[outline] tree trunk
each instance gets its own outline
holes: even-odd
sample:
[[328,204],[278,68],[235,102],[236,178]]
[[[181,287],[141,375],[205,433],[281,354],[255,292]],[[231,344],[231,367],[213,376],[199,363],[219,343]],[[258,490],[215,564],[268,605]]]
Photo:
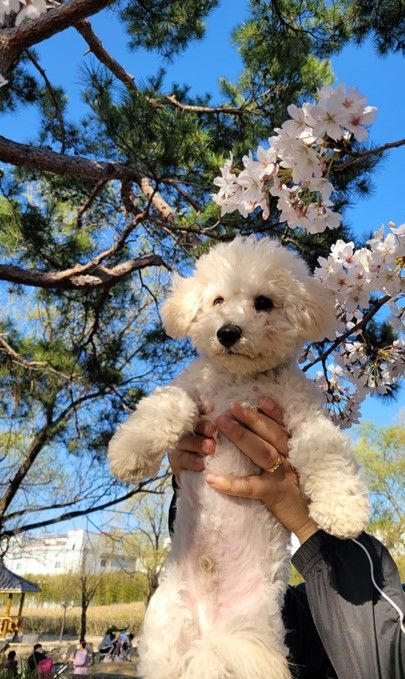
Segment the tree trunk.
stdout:
[[61,643],[65,629],[67,612],[67,607],[65,606],[63,606],[63,615],[60,633],[59,638],[59,643]]
[[158,587],[159,582],[157,573],[155,571],[151,571],[148,575],[148,586],[147,605],[148,605],[151,598]]
[[80,637],[79,635],[80,640],[85,639],[86,634],[87,616],[88,601],[86,595],[84,588],[83,587],[81,595],[81,616],[80,633]]

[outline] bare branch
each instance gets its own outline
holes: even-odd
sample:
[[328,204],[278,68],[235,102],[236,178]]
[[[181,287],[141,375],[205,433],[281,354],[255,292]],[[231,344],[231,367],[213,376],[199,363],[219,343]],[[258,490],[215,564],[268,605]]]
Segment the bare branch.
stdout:
[[65,513],[53,518],[16,527],[17,528],[2,531],[2,537],[8,537],[26,532],[35,528],[39,528],[51,525],[107,509],[129,499],[141,491],[145,492],[144,489],[147,485],[163,478],[168,474],[166,474],[143,481],[130,491],[123,495],[98,505],[91,505],[81,510],[77,510]]
[[46,414],[46,421],[42,429],[38,431],[33,440],[26,456],[15,473],[12,479],[10,479],[7,489],[0,502],[0,524],[2,518],[13,500],[26,476],[43,448],[57,431],[67,416],[74,412],[78,405],[98,397],[106,393],[106,387],[95,392],[81,396],[71,403],[53,420],[53,415],[54,403],[49,407]]

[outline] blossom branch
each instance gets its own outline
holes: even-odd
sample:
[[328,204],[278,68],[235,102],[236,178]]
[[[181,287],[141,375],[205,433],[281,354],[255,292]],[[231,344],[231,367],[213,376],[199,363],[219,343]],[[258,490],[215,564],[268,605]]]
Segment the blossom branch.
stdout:
[[366,157],[374,155],[378,155],[388,150],[393,148],[397,148],[405,145],[405,139],[401,139],[394,142],[388,143],[376,148],[367,150],[363,152],[356,154],[353,158],[346,162],[340,165],[335,165],[333,169],[337,172],[344,170],[348,167],[352,165]]
[[383,305],[392,299],[391,295],[386,295],[377,301],[358,323],[336,339],[324,353],[319,354],[317,358],[302,368],[303,372],[308,371],[312,366],[316,365],[320,361],[324,362],[329,355],[349,337],[366,326],[367,324],[375,315]]

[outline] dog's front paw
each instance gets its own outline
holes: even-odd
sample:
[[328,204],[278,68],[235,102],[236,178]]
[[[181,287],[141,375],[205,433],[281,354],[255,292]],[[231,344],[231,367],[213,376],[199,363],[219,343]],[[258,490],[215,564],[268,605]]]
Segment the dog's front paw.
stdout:
[[334,536],[342,539],[357,537],[366,527],[369,517],[370,507],[368,498],[366,494],[348,495],[336,495],[331,492],[314,498],[309,507],[309,512],[310,516],[321,529]]
[[154,441],[154,437],[150,435],[150,429],[145,428],[141,422],[132,420],[129,424],[122,425],[110,441],[108,453],[112,473],[119,479],[126,482],[139,481],[147,477],[156,475],[160,465],[162,457],[159,450],[156,450],[153,445]]
[[193,431],[194,424],[198,416],[198,409],[195,403],[185,391],[175,386],[169,386],[158,389],[151,395],[142,399],[138,404],[136,411],[129,418],[118,430],[110,441],[108,453],[112,472],[118,478],[124,481],[141,480],[146,477],[156,475],[165,452],[176,445],[179,439],[184,433]]

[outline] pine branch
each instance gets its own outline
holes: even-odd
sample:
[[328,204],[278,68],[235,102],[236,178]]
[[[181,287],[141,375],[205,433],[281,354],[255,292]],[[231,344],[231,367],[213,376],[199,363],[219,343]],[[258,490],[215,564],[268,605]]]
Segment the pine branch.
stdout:
[[15,351],[6,341],[3,336],[0,335],[0,353],[4,353],[9,356],[11,362],[28,370],[36,371],[40,371],[42,374],[49,373],[68,381],[72,381],[74,379],[79,379],[79,376],[74,374],[68,375],[55,369],[46,361],[27,360]]
[[61,137],[61,153],[65,153],[66,141],[66,135],[64,122],[62,113],[60,105],[55,91],[46,74],[45,70],[41,66],[36,58],[34,53],[30,50],[26,50],[26,54],[30,60],[41,75],[44,80],[47,89],[54,105],[56,116],[59,124]]
[[78,211],[77,218],[77,227],[79,230],[82,226],[82,218],[85,213],[91,206],[100,192],[107,182],[109,180],[99,180],[95,185],[84,203]]
[[46,272],[24,269],[11,265],[0,265],[0,279],[14,283],[48,289],[76,289],[85,290],[100,287],[113,287],[124,277],[137,270],[152,266],[164,266],[170,268],[159,255],[150,255],[128,260],[111,268],[101,265],[95,266],[87,273],[80,273],[81,265],[61,272]]
[[164,100],[178,109],[183,111],[194,112],[198,114],[224,114],[236,116],[241,116],[248,112],[244,105],[237,107],[215,107],[199,105],[184,104],[178,101],[175,95],[165,95]]
[[119,162],[98,161],[75,155],[58,154],[51,150],[43,148],[16,142],[0,136],[0,161],[29,169],[53,173],[58,175],[97,181],[107,181],[112,179],[131,180],[137,183],[145,197],[151,202],[153,206],[166,220],[171,221],[174,217],[174,211],[161,195],[152,185],[147,177],[141,175],[138,171],[131,167]]
[[[104,47],[101,41],[94,32],[89,21],[84,20],[75,25],[76,29],[86,41],[91,51],[127,88],[130,93],[134,96],[139,96],[139,91],[135,84],[134,76],[130,75],[111,55]],[[220,113],[237,116],[241,116],[248,111],[245,106],[237,107],[215,107],[185,104],[178,101],[175,95],[166,95],[162,99],[152,98],[147,99],[149,104],[157,108],[162,107],[167,103],[182,111],[193,112],[199,114],[216,114]]]
[[128,89],[133,95],[138,96],[138,90],[136,86],[134,77],[126,72],[124,68],[109,54],[96,34],[95,34],[89,21],[83,20],[76,24],[75,28],[82,36],[87,43],[91,51]]

